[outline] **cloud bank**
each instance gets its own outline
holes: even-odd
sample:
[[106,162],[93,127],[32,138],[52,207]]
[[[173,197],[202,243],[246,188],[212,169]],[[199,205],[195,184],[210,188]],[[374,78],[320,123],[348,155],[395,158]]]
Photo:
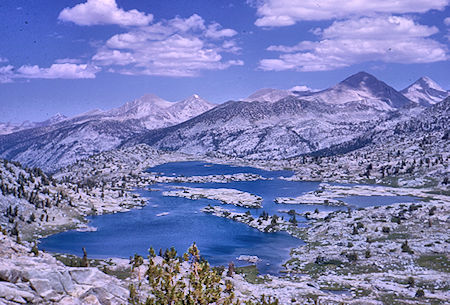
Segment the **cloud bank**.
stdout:
[[61,11],[58,18],[59,20],[67,22],[72,22],[78,25],[86,26],[114,24],[122,26],[144,26],[149,24],[153,19],[153,14],[146,14],[135,9],[126,11],[118,7],[115,0],[87,0],[87,2],[76,5],[71,8],[66,8]]
[[86,64],[60,63],[60,64],[56,63],[47,68],[43,68],[36,65],[24,65],[16,69],[11,65],[0,67],[0,83],[7,83],[11,82],[15,79],[38,79],[36,78],[45,79],[90,79],[95,78],[100,69],[94,65]]
[[311,71],[325,71],[345,67],[362,62],[377,61],[389,63],[428,63],[447,60],[448,47],[428,37],[438,32],[438,28],[418,24],[413,20],[407,17],[385,16],[365,17],[342,21],[336,21],[329,27],[322,30],[317,28],[314,32],[319,36],[319,41],[303,41],[294,46],[274,45],[266,49],[282,53],[278,58],[270,59],[264,59],[260,61],[260,69],[276,71],[286,70]]
[[205,19],[195,14],[187,18],[177,17],[159,22],[148,26],[135,28],[125,33],[115,35],[108,39],[92,58],[94,63],[101,66],[111,66],[108,71],[131,75],[152,75],[182,77],[196,76],[203,70],[223,70],[231,66],[244,64],[239,60],[224,60],[222,53],[235,53],[240,50],[231,38],[237,34],[236,30],[223,28],[219,23],[206,24]]
[[248,1],[256,7],[258,18],[254,24],[261,27],[270,27],[289,26],[301,21],[312,21],[351,18],[374,15],[379,13],[386,14],[423,13],[433,9],[442,10],[449,4],[449,0],[403,0],[399,1],[385,0],[375,0],[365,1],[349,0],[345,1],[337,0],[260,0],[256,1]]

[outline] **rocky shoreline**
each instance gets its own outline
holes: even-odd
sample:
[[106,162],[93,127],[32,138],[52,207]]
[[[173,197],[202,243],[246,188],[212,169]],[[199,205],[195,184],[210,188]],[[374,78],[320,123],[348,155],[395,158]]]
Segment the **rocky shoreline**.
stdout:
[[262,215],[256,218],[252,216],[249,212],[244,213],[234,212],[222,207],[218,206],[214,206],[209,205],[200,211],[207,213],[214,215],[214,216],[226,218],[235,221],[243,223],[262,232],[271,233],[269,232],[290,231],[295,231],[292,227],[293,223],[287,221],[275,215]]
[[0,233],[0,304],[10,305],[23,304],[59,304],[63,305],[104,304],[118,305],[127,303],[128,295],[128,290],[125,283],[113,276],[107,275],[96,267],[70,267],[66,266],[51,255],[43,252],[34,250],[27,244],[19,244],[6,235]]
[[291,251],[291,258],[286,264],[288,276],[295,278],[297,274],[306,274],[316,279],[318,284],[326,288],[350,290],[352,298],[357,299],[361,297],[373,299],[385,304],[399,303],[418,304],[444,304],[450,302],[450,281],[448,275],[450,271],[449,251],[450,243],[448,236],[450,225],[448,198],[424,202],[395,204],[381,207],[372,207],[345,212],[341,211],[329,213],[326,217],[311,221],[310,227],[306,229],[303,238],[307,244]]
[[[308,212],[303,215],[310,220],[309,227],[301,228],[279,217],[273,222],[273,214],[259,220],[246,213],[236,213],[219,206],[206,207],[203,211],[245,223],[264,232],[288,231],[306,241],[306,245],[292,250],[290,259],[286,264],[285,277],[263,276],[260,284],[248,283],[241,275],[235,275],[232,279],[237,294],[246,299],[256,298],[264,294],[278,297],[282,304],[313,304],[318,301],[328,304],[336,304],[343,302],[350,304],[390,304],[394,302],[413,304],[444,304],[450,302],[448,275],[449,271],[449,222],[449,199],[447,188],[405,188],[361,185],[345,186],[322,184],[320,189],[294,199],[293,203],[329,203],[350,195],[375,196],[410,196],[420,198],[421,202],[414,202],[339,212]],[[248,179],[262,179],[256,175],[241,174],[229,176],[166,177],[143,171],[149,167],[168,162],[198,160],[198,157],[179,154],[155,152],[144,145],[94,156],[54,175],[56,182],[48,185],[48,195],[42,197],[45,206],[45,198],[61,197],[61,205],[43,208],[32,205],[24,198],[18,198],[13,194],[1,196],[4,211],[10,206],[20,205],[23,209],[17,212],[24,220],[15,217],[22,239],[31,240],[68,229],[91,230],[83,218],[87,215],[122,212],[145,205],[146,201],[133,192],[136,188],[142,188],[155,183],[176,182],[211,182],[244,181]],[[38,257],[31,253],[31,245],[24,241],[22,246],[9,237],[1,234],[1,275],[0,300],[8,305],[26,302],[40,302],[44,304],[122,304],[126,302],[127,282],[107,275],[95,267],[87,268],[91,271],[77,271],[79,267],[63,266],[50,255],[39,251]],[[54,270],[60,274],[68,274],[74,290],[50,286],[41,291],[37,283],[47,283],[44,276],[34,272],[37,280],[35,284],[22,274],[20,280],[10,276],[12,270],[34,270]],[[114,295],[96,280],[91,281],[85,279],[98,279],[119,287],[120,295]],[[194,192],[176,191],[178,196],[205,196],[205,189]],[[262,200],[252,197],[240,204],[245,207],[251,207]],[[285,163],[266,162],[265,169],[281,169]],[[224,202],[239,205],[240,194],[236,194]],[[15,226],[3,216],[2,221],[10,232]],[[21,171],[14,169],[15,176],[9,180],[19,179]],[[24,189],[33,189],[40,180],[34,184],[24,185]],[[73,277],[80,272],[87,276],[78,280]],[[211,199],[222,200],[217,191]],[[29,222],[32,213],[36,213],[34,221]],[[211,162],[216,162],[215,158],[205,158]],[[36,212],[45,210],[43,217]],[[17,257],[21,265],[14,265]],[[291,179],[302,179],[298,174]],[[233,160],[233,164],[238,165],[239,161]],[[20,296],[16,301],[14,295]]]

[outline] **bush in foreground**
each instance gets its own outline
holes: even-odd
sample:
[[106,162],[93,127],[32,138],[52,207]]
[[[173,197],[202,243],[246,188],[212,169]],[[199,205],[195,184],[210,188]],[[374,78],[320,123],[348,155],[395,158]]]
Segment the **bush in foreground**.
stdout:
[[[255,305],[252,301],[241,302],[234,296],[232,282],[222,280],[217,268],[212,269],[207,261],[200,257],[200,253],[195,242],[182,257],[177,256],[177,253],[173,247],[160,256],[156,256],[155,251],[151,247],[149,255],[149,262],[144,281],[138,275],[138,283],[130,285],[129,290],[130,294],[129,303],[133,305],[205,305],[212,304],[235,305],[240,304]],[[278,300],[274,298],[262,296],[260,300],[256,304],[267,305],[274,305],[278,304]],[[140,267],[143,263],[143,258],[136,255],[131,261],[133,270]]]

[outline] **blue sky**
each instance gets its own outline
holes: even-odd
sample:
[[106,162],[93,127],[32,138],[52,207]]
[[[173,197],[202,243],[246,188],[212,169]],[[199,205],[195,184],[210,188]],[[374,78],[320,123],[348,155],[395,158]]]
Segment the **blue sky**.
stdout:
[[446,89],[450,89],[449,71],[450,13],[449,0],[405,0],[401,1],[381,0],[353,1],[323,0],[254,0],[246,1],[202,0],[170,0],[160,1],[138,0],[60,0],[56,1],[2,0],[0,4],[1,35],[0,54],[0,122],[41,121],[58,112],[70,116],[96,108],[109,109],[151,92],[170,101],[177,101],[196,93],[208,100],[218,103],[247,96],[258,89],[268,87],[286,89],[301,85],[316,89],[326,88],[361,70],[365,70],[398,89],[402,89],[423,75],[429,76]]

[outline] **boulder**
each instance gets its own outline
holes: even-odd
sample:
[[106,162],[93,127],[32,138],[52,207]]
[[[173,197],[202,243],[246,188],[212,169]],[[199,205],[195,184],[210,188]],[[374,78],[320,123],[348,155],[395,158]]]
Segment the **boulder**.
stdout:
[[23,288],[25,287],[19,287],[11,283],[4,282],[0,282],[0,305],[3,299],[16,302],[22,304],[30,303],[34,303],[39,297],[35,295],[29,287]]
[[21,280],[21,273],[19,270],[11,268],[12,267],[6,268],[7,267],[4,267],[0,268],[0,281],[4,281],[12,283],[16,283],[20,278]]
[[52,301],[57,301],[61,299],[62,295],[55,291],[51,282],[47,279],[30,279],[29,281],[31,286],[37,293],[40,296],[44,299]]
[[56,271],[47,271],[36,269],[29,269],[23,271],[23,279],[30,281],[34,279],[42,279],[46,280],[50,283],[51,289],[59,293],[69,293],[73,291],[74,287],[69,271],[63,269],[60,271],[54,270]]
[[[85,294],[80,297],[84,302],[87,299],[94,301],[94,300],[98,301],[98,304],[105,305],[118,305],[126,303],[128,295],[124,295],[122,298],[118,298],[117,295],[111,293],[118,287],[110,286],[109,285],[106,287],[97,287],[89,289]],[[96,302],[91,304],[97,304]]]
[[83,305],[83,303],[77,298],[70,296],[66,296],[57,303],[60,305]]
[[93,295],[88,295],[82,299],[83,304],[90,305],[106,305],[106,303],[104,304],[100,303],[100,301]]
[[65,271],[59,272],[59,279],[63,287],[64,291],[70,294],[74,289],[74,284],[71,277],[70,272],[67,270],[63,270]]
[[112,278],[96,268],[85,268],[79,267],[81,268],[70,268],[70,273],[72,280],[78,284],[83,285],[88,285],[92,286],[96,285],[103,286],[107,282],[111,282]]

